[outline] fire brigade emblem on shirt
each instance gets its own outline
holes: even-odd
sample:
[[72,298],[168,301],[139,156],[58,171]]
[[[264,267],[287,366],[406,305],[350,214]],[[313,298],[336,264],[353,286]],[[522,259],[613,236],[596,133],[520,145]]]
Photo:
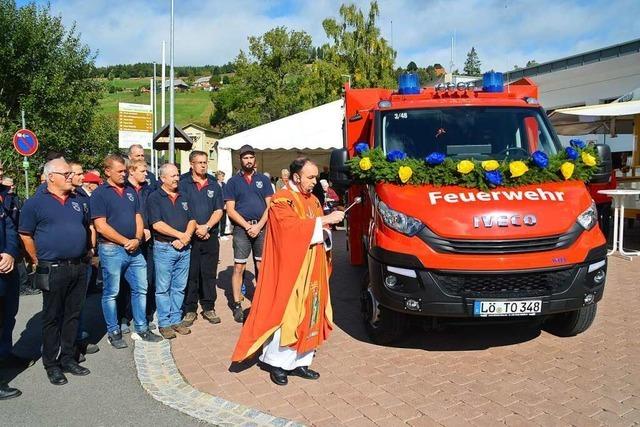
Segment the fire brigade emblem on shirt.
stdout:
[[74,201],[73,203],[72,201],[72,206],[74,209],[75,210],[79,212],[81,211],[81,209],[78,203]]
[[127,195],[129,200],[132,202],[134,201],[134,197],[133,194],[129,193]]
[[259,189],[262,189],[263,187],[263,183],[261,181],[257,181],[256,183],[256,187]]
[[185,211],[188,210],[188,202],[182,202],[182,206]]
[[207,190],[207,195],[209,198],[213,198],[214,194],[214,191],[212,190]]

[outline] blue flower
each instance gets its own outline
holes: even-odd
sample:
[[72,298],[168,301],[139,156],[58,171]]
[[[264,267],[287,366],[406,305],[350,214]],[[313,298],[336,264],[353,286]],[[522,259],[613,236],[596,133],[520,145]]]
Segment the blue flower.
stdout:
[[571,139],[569,142],[572,147],[576,147],[577,148],[582,149],[586,148],[586,144],[583,140],[579,139]]
[[444,162],[445,158],[445,155],[436,151],[425,157],[425,162],[429,164],[430,165],[438,165]]
[[367,142],[360,142],[355,145],[355,151],[357,155],[359,155],[366,151],[370,150],[370,148]]
[[403,160],[406,159],[406,155],[404,152],[397,150],[393,150],[388,153],[387,154],[387,160],[394,162],[399,160]]
[[578,153],[574,148],[570,147],[566,147],[565,150],[566,156],[571,160],[576,160],[578,157]]
[[502,185],[503,181],[503,177],[502,173],[498,170],[495,170],[491,171],[485,172],[485,179],[493,186],[497,186]]
[[543,152],[539,151],[535,151],[532,155],[532,158],[535,165],[540,168],[545,168],[548,166],[549,160],[547,155]]

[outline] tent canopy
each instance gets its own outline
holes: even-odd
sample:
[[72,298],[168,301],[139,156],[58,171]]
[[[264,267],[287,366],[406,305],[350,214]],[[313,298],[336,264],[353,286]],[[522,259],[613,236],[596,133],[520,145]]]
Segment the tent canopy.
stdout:
[[343,143],[342,138],[343,100],[338,100],[333,102],[292,115],[219,140],[218,147],[224,149],[238,150],[242,145],[249,144],[257,150],[274,149],[297,150],[312,149],[332,149],[342,147]]
[[559,113],[572,115],[591,116],[623,116],[640,114],[640,100],[634,100],[636,101],[618,102],[613,102],[606,104],[601,104],[578,107],[567,108],[555,110],[555,113]]
[[238,168],[239,160],[236,155],[232,155],[232,150],[238,150],[247,143],[255,149],[259,170],[269,172],[274,176],[279,176],[281,168],[288,168],[291,161],[301,154],[307,155],[319,165],[321,171],[328,167],[331,150],[342,147],[343,143],[342,123],[344,115],[342,99],[292,115],[222,139],[218,140],[218,167],[229,176]]

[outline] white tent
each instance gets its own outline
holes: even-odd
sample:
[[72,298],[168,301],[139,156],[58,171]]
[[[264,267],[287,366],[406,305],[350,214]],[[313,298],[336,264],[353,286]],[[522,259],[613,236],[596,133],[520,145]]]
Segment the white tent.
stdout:
[[587,116],[623,116],[640,114],[640,100],[634,100],[636,101],[618,102],[613,102],[606,104],[601,104],[577,107],[567,108],[555,110],[555,112],[565,114]]
[[339,100],[292,115],[222,139],[218,141],[218,167],[229,177],[238,166],[238,158],[231,152],[239,149],[246,144],[251,145],[256,151],[259,171],[269,171],[272,175],[279,176],[280,169],[287,167],[292,160],[299,154],[305,154],[318,163],[322,172],[323,167],[327,167],[331,149],[343,147],[342,123],[344,115],[343,100]]

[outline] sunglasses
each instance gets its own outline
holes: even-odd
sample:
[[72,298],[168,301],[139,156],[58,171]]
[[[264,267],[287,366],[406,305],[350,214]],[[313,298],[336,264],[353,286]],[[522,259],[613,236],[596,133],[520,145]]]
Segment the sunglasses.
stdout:
[[74,175],[75,175],[75,172],[69,171],[71,172],[54,172],[56,171],[50,173],[55,174],[56,174],[64,176],[65,179],[68,179]]

